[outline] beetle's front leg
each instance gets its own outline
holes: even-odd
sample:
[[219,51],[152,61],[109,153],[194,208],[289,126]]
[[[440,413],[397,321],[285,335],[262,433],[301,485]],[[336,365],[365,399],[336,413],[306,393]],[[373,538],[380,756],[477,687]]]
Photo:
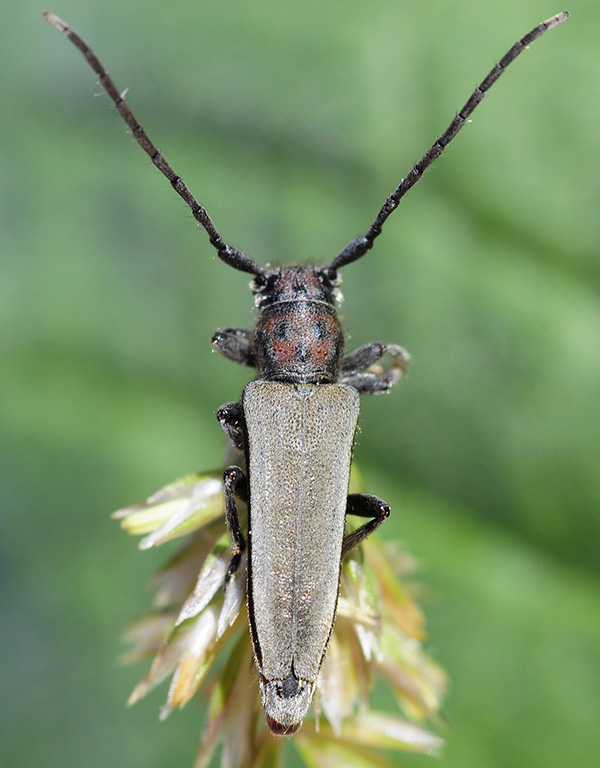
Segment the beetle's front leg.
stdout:
[[[363,394],[375,394],[386,392],[397,383],[410,364],[410,357],[407,351],[399,345],[388,345],[375,342],[363,346],[345,356],[342,362],[342,374],[341,381],[353,387]],[[390,359],[386,366],[376,365],[380,359],[386,356]]]
[[238,328],[227,328],[222,330],[218,330],[213,336],[212,341],[212,346],[227,358],[237,363],[251,367],[256,367],[256,362],[254,350],[254,332],[250,330]]
[[246,539],[241,529],[237,507],[236,497],[245,502],[248,500],[248,485],[247,478],[239,467],[232,465],[225,470],[224,476],[226,520],[232,543],[232,556],[227,571],[224,584],[225,589],[231,577],[238,568],[242,554],[246,549]]
[[342,546],[342,557],[349,551],[361,542],[376,529],[390,515],[390,508],[388,504],[380,498],[376,496],[368,494],[349,494],[347,501],[346,514],[372,518],[371,520],[345,536]]

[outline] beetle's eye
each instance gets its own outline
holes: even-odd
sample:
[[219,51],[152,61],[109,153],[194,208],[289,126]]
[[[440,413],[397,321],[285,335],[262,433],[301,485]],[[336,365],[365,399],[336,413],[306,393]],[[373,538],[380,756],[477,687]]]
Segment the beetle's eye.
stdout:
[[276,323],[273,329],[273,336],[275,340],[280,341],[288,341],[292,335],[290,322],[283,320]]
[[314,324],[313,331],[314,335],[317,340],[324,340],[330,337],[330,332],[326,322],[320,321]]

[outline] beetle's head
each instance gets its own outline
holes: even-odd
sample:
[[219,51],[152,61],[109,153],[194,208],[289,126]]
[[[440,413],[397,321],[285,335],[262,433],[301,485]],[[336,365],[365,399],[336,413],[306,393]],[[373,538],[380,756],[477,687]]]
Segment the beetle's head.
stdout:
[[264,271],[256,275],[250,284],[250,288],[254,294],[256,306],[260,309],[282,302],[295,301],[310,301],[325,302],[333,306],[342,298],[338,287],[341,281],[337,271],[329,268],[322,268],[308,265],[286,266]]

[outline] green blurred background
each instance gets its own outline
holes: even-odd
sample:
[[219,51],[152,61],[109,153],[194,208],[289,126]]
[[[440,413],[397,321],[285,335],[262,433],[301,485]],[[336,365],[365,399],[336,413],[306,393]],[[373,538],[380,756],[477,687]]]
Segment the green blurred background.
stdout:
[[[371,489],[394,505],[385,535],[400,537],[421,562],[419,580],[428,586],[429,648],[450,673],[444,768],[598,766],[599,729],[600,349],[599,177],[600,6],[572,0],[570,20],[534,44],[503,77],[448,152],[405,199],[367,259],[344,269],[344,313],[351,348],[372,340],[402,343],[415,358],[407,381],[387,398],[365,398],[356,455]],[[107,515],[186,472],[219,464],[224,444],[214,411],[223,402],[237,398],[249,373],[210,351],[210,336],[217,327],[252,324],[248,278],[215,260],[204,233],[131,138],[78,53],[42,20],[38,2],[4,2],[0,42],[2,92],[1,323],[1,671],[0,765],[10,767],[191,766],[202,721],[201,701],[158,725],[163,688],[129,711],[123,703],[145,667],[118,667],[119,637],[129,618],[150,606],[145,583],[167,553],[141,552]],[[495,61],[528,29],[563,8],[546,0],[381,2],[200,0],[195,2],[57,0],[51,9],[69,21],[100,54],[148,132],[215,219],[226,240],[243,248],[260,263],[331,259],[348,240],[365,230],[386,196],[442,130]],[[398,766],[434,765],[430,757],[398,757]]]

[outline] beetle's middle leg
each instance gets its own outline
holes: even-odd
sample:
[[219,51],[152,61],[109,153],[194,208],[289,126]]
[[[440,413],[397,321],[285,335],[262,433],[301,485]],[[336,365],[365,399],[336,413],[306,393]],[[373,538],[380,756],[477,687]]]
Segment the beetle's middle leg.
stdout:
[[237,507],[236,497],[243,501],[248,502],[248,481],[241,469],[235,465],[231,465],[225,470],[224,476],[226,520],[232,543],[232,555],[225,578],[225,588],[238,567],[243,553],[246,549],[247,544],[246,539],[241,529]]
[[238,450],[243,451],[245,444],[245,431],[244,427],[245,421],[242,407],[239,403],[232,402],[222,405],[217,412],[217,417],[224,432]]
[[345,536],[342,545],[342,557],[349,551],[356,546],[381,525],[381,523],[390,515],[390,508],[388,504],[379,497],[369,494],[349,494],[347,501],[346,515],[350,514],[362,517],[368,517],[372,518],[371,520]]
[[[397,383],[410,364],[410,357],[407,351],[399,345],[387,345],[376,341],[362,346],[345,356],[342,361],[342,374],[341,381],[353,387],[363,394],[375,394],[386,392]],[[386,356],[390,359],[386,366],[377,363]]]

